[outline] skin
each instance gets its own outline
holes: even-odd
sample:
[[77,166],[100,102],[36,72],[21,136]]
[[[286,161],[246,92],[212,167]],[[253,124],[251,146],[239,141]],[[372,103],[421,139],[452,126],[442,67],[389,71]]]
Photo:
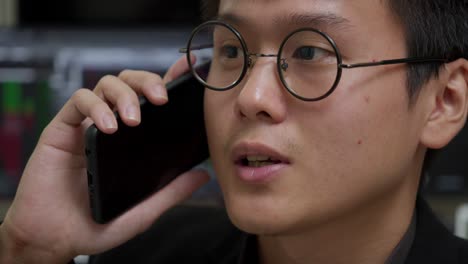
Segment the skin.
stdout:
[[[206,91],[205,99],[206,123],[212,159],[225,197],[228,212],[234,224],[245,231],[258,234],[261,263],[383,263],[406,229],[412,215],[421,166],[426,148],[440,148],[447,144],[465,124],[467,110],[468,62],[462,59],[445,65],[438,78],[427,83],[414,104],[409,106],[405,85],[405,68],[397,65],[345,71],[340,85],[331,96],[319,102],[308,103],[294,99],[280,84],[272,58],[260,58],[240,86],[225,92]],[[113,133],[118,129],[112,110],[117,109],[127,125],[138,125],[140,118],[137,95],[142,94],[158,106],[168,101],[164,84],[188,70],[187,62],[183,58],[173,65],[164,78],[151,73],[127,70],[116,76],[105,76],[92,91],[85,89],[78,90],[45,129],[26,167],[14,201],[0,227],[0,263],[67,263],[74,255],[99,253],[119,245],[145,230],[166,210],[183,200],[208,179],[208,175],[200,171],[192,171],[181,176],[165,188],[111,223],[101,226],[92,221],[87,198],[86,173],[83,142],[85,128],[93,121],[104,133]],[[336,28],[326,31],[339,43],[346,63],[405,57],[403,34],[398,24],[381,3],[375,0],[335,1],[315,0],[221,1],[220,15],[242,15],[249,26],[236,25],[246,39],[250,50],[265,53],[275,53],[283,36],[298,25],[273,24],[271,19],[292,12],[327,12],[346,18],[352,25],[341,31]],[[233,151],[242,142],[244,150],[264,151],[258,145],[276,150],[289,160],[267,181],[252,183],[241,180],[236,173]]]
[[[345,70],[339,86],[331,96],[319,102],[304,102],[291,97],[279,80],[274,57],[258,59],[240,86],[225,92],[207,91],[205,98],[206,121],[211,154],[230,217],[235,224],[248,232],[259,234],[261,263],[383,263],[404,234],[412,217],[422,163],[427,145],[420,141],[427,127],[427,121],[433,110],[433,88],[442,84],[436,81],[430,82],[414,105],[410,106],[405,84],[406,68],[401,65]],[[228,18],[244,37],[251,52],[276,53],[284,36],[300,26],[314,26],[330,34],[341,48],[345,63],[352,63],[406,57],[406,51],[402,28],[381,1],[364,0],[348,1],[303,0],[287,1],[220,1],[219,16]],[[254,183],[242,180],[237,174],[232,151],[241,144],[255,153],[259,144],[275,150],[288,159],[288,164],[275,173],[274,177],[266,182]],[[305,13],[332,14],[348,21],[345,25],[334,27],[323,25],[288,24],[283,17],[290,13]],[[284,21],[277,24],[275,20]]]

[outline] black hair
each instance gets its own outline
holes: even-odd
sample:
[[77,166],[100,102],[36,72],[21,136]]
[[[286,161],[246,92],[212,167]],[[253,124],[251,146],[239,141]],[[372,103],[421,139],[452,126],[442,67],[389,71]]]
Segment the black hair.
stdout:
[[[453,61],[460,58],[468,59],[468,0],[386,0],[390,8],[401,23],[405,33],[407,52],[407,56],[412,57],[429,57],[444,58],[449,61]],[[432,78],[437,77],[441,64],[437,63],[426,63],[422,64],[408,64],[407,88],[410,98],[414,98],[424,84]]]

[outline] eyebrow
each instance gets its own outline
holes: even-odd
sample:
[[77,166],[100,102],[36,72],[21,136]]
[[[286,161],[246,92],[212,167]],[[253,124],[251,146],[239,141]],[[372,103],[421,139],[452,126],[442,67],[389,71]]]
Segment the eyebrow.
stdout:
[[[273,25],[278,26],[284,25],[313,27],[319,29],[347,29],[353,26],[352,25],[349,20],[343,17],[330,13],[302,13],[294,12],[282,16],[273,18],[272,21]],[[245,25],[249,25],[249,19],[245,16],[229,13],[217,15],[216,19],[223,20],[240,26]]]

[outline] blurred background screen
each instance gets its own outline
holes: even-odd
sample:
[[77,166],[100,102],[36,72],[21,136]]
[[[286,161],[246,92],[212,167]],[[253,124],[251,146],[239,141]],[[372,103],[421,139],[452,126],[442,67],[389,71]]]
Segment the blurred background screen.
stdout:
[[50,104],[51,96],[49,87],[46,78],[39,65],[0,65],[0,147],[0,189],[0,193],[4,196],[11,196],[13,195],[26,161],[30,155],[40,133],[50,119],[51,113]]

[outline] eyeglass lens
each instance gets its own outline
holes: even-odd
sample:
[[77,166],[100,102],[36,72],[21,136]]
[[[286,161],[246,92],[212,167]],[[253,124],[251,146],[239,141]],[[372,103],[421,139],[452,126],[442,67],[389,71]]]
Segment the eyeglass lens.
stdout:
[[329,41],[323,36],[317,32],[309,30],[302,30],[294,33],[287,38],[283,44],[279,54],[280,62],[279,72],[285,86],[293,93],[301,97],[308,99],[314,99],[326,95],[334,85],[338,71],[338,66],[337,56],[333,47]]
[[193,36],[188,50],[191,56],[196,58],[195,69],[211,60],[209,75],[196,71],[199,78],[205,82],[210,88],[217,89],[224,89],[229,87],[241,78],[244,67],[244,51],[240,39],[227,27],[215,24],[208,24],[197,31]]
[[[338,72],[338,61],[335,48],[325,36],[313,30],[305,29],[290,34],[281,45],[278,57],[278,66],[279,74],[284,86],[293,94],[304,99],[312,99],[319,98],[327,94],[334,87]],[[190,55],[196,57],[195,68],[211,60],[211,67],[208,75],[195,70],[195,74],[210,88],[221,90],[230,88],[242,78],[247,67],[245,57],[246,52],[239,37],[229,28],[222,24],[207,24],[194,33],[188,51]]]

